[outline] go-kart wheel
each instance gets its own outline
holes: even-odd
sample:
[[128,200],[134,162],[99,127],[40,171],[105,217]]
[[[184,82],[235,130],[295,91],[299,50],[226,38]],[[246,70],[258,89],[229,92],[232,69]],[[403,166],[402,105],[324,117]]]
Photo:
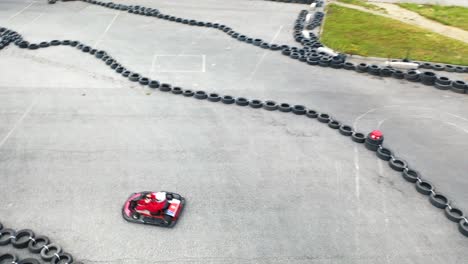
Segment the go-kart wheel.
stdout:
[[142,217],[141,216],[138,212],[133,212],[131,215],[132,219],[137,220],[138,220]]

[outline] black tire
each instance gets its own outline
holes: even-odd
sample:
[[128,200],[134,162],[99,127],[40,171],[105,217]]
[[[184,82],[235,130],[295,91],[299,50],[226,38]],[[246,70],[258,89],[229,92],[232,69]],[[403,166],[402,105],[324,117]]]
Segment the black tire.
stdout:
[[292,108],[292,112],[297,115],[302,115],[306,114],[307,110],[305,106],[301,105],[294,105]]
[[6,261],[10,261],[9,263],[16,263],[17,261],[17,259],[16,255],[8,253],[7,253],[0,255],[0,263],[7,263],[9,262],[4,262]]
[[155,89],[160,87],[160,83],[158,81],[154,80],[153,80],[149,82],[148,86],[151,88]]
[[381,76],[384,77],[388,77],[392,76],[392,75],[394,71],[393,69],[389,68],[382,68],[381,71]]
[[331,120],[328,122],[328,126],[333,129],[339,129],[341,125],[341,123],[335,120]]
[[310,110],[312,109],[308,110],[307,109],[306,116],[309,118],[317,118],[318,116],[318,112],[314,110]]
[[409,182],[414,183],[418,181],[421,177],[419,172],[415,170],[409,169],[407,170],[403,170],[402,175],[405,180]]
[[18,262],[17,264],[40,264],[39,260],[32,258],[26,258],[28,259],[24,259]]
[[445,209],[449,204],[449,199],[445,196],[441,194],[435,193],[431,193],[429,197],[429,200],[432,205],[436,207],[441,209]]
[[105,51],[99,50],[101,51],[97,51],[95,54],[96,59],[97,58],[101,58],[105,56],[106,52],[105,54]]
[[207,98],[209,96],[205,93],[207,92],[201,91],[196,91],[194,96],[196,99],[203,100]]
[[23,229],[18,231],[15,236],[11,241],[12,245],[16,248],[26,248],[31,238],[34,238],[34,232],[31,230],[27,229]]
[[38,45],[42,48],[45,48],[50,46],[50,43],[48,42],[42,42]]
[[182,94],[183,92],[182,88],[178,87],[173,87],[172,89],[172,93],[177,95],[178,94]]
[[53,255],[55,256],[51,259],[51,263],[54,264],[58,264],[59,262],[60,261],[66,259],[66,262],[64,263],[73,263],[73,258],[71,254],[65,253],[59,253],[61,254]]
[[52,243],[44,247],[40,252],[41,259],[45,261],[51,261],[55,254],[60,254],[62,250],[60,246]]
[[161,90],[159,91],[167,92],[171,91],[172,87],[171,85],[166,83],[162,83],[159,88]]
[[405,170],[406,167],[407,169],[407,162],[403,160],[399,159],[391,159],[389,162],[389,166],[396,171],[400,171],[400,172]]
[[195,93],[191,90],[186,90],[183,92],[183,96],[186,97],[192,97],[194,94]]
[[232,104],[236,101],[235,100],[232,96],[228,95],[226,95],[221,98],[222,103],[227,104]]
[[265,101],[264,105],[263,106],[264,109],[269,111],[273,111],[278,109],[278,106],[276,102],[274,101]]
[[37,44],[29,44],[28,49],[32,50],[36,50],[39,49],[39,45]]
[[464,236],[468,237],[468,221],[465,220],[467,219],[462,219],[464,220],[460,220],[458,230],[459,228],[459,230]]
[[0,230],[0,245],[6,245],[10,243],[12,238],[15,237],[16,233],[16,231],[12,229],[7,229],[9,228]]
[[381,68],[379,66],[375,65],[371,65],[368,67],[368,71],[371,75],[380,76]]
[[122,73],[123,78],[124,77],[128,77],[131,73],[131,72],[127,70],[123,72]]
[[451,84],[446,84],[448,85],[437,83],[437,81],[434,85],[437,89],[442,90],[449,90],[451,88]]
[[404,74],[404,78],[409,81],[416,82],[418,82],[420,79],[420,74],[414,70],[409,70],[408,72]]
[[455,67],[451,65],[445,65],[444,70],[448,72],[455,72]]
[[352,140],[353,142],[360,143],[364,143],[365,141],[365,135],[362,133],[357,132],[353,132],[352,136],[351,134]]
[[353,128],[351,126],[345,125],[341,125],[339,129],[339,133],[342,135],[347,136],[351,136],[353,133]]
[[332,119],[331,118],[328,114],[322,113],[320,113],[317,118],[319,122],[324,123],[330,123],[328,122]]
[[388,161],[392,158],[391,157],[393,154],[391,150],[387,148],[378,148],[376,152],[377,157],[381,159],[381,160]]
[[447,77],[443,76],[437,76],[435,82],[437,84],[447,85],[451,85],[452,81]]
[[48,237],[44,236],[38,236],[34,238],[34,240],[29,241],[28,246],[29,251],[33,253],[40,253],[40,252],[45,244],[46,245],[50,244],[50,241]]
[[279,111],[282,112],[291,112],[292,108],[291,108],[290,104],[286,103],[281,103],[278,108]]
[[462,89],[466,89],[468,88],[467,84],[463,81],[459,80],[456,80],[452,82],[452,86],[453,88]]
[[452,207],[447,206],[444,211],[445,214],[447,218],[451,221],[458,223],[464,218],[464,214],[463,213],[460,209]]
[[208,95],[208,101],[213,102],[218,102],[222,99],[221,98],[218,94],[214,93],[212,93]]
[[141,216],[138,212],[134,212],[131,214],[131,218],[134,220],[140,220]]
[[142,85],[148,85],[150,81],[149,79],[145,77],[140,77],[142,78],[139,78],[138,82]]
[[395,70],[392,74],[392,77],[396,79],[402,79],[404,78],[404,74],[403,72],[399,70]]
[[117,73],[121,73],[126,70],[124,67],[120,66],[115,69],[115,70]]
[[258,109],[256,108],[261,108],[263,106],[263,102],[259,100],[255,99],[251,100],[249,103],[250,107],[254,108]]
[[434,64],[433,66],[432,64],[432,69],[439,71],[442,71],[445,67],[442,65],[438,64]]
[[368,65],[365,63],[361,63],[356,67],[356,71],[359,72],[363,73],[368,71]]
[[343,65],[344,69],[349,70],[355,70],[356,68],[354,64],[350,62],[345,62]]
[[236,104],[240,106],[245,106],[249,105],[249,100],[245,98],[241,97],[237,97],[239,98],[236,98]]
[[133,82],[137,82],[141,77],[140,74],[136,73],[133,73],[128,76],[129,80]]
[[416,190],[420,193],[424,195],[428,195],[432,193],[433,189],[434,189],[432,184],[426,181],[417,181],[415,185]]
[[51,46],[57,46],[62,44],[62,42],[58,40],[53,40],[50,42]]
[[462,89],[454,87],[452,83],[452,86],[450,88],[451,91],[456,93],[463,94],[465,93],[465,89]]
[[426,71],[427,72],[423,72],[420,76],[421,78],[421,82],[425,85],[434,85],[437,75],[436,77],[435,73]]

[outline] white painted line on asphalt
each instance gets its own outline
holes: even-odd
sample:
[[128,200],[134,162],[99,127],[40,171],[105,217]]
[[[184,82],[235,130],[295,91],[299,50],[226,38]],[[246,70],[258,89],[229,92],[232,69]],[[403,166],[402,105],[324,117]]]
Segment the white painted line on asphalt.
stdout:
[[204,53],[202,56],[202,72],[205,73],[206,71],[206,56]]
[[154,72],[154,69],[156,61],[158,55],[155,53],[152,60],[150,71],[150,75],[151,77]]
[[1,142],[0,140],[0,148],[1,148],[13,133],[22,122],[28,114],[29,114],[36,103],[36,100],[34,100],[26,110],[13,127],[2,140]]
[[18,12],[14,14],[7,19],[7,21],[9,21],[19,15],[31,6],[37,2],[34,1],[32,2],[24,8]]
[[354,157],[355,175],[355,193],[358,200],[360,197],[360,176],[359,157],[359,152],[357,146],[354,146]]
[[101,35],[94,44],[94,48],[97,48],[98,44],[103,40],[106,34],[107,34],[111,27],[113,25],[120,13],[120,11],[118,11],[113,18],[107,27]]
[[[252,80],[259,68],[259,67],[263,61],[266,56],[267,52],[266,50],[262,55],[248,79],[248,80]],[[276,40],[280,33],[283,27],[282,25],[281,25],[276,33],[272,39],[270,43],[274,43],[275,39]]]

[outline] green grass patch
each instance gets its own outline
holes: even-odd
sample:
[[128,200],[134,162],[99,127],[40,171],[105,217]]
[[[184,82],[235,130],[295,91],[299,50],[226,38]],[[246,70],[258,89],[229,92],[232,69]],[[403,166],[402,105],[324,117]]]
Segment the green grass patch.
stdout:
[[459,6],[451,6],[429,5],[423,5],[408,3],[400,3],[399,6],[417,13],[425,17],[439,22],[443,24],[452,26],[460,28],[468,31],[468,8]]
[[386,14],[386,10],[383,8],[381,8],[373,4],[369,4],[366,0],[336,0],[339,2],[355,5],[367,8],[368,9],[376,11],[385,12]]
[[446,37],[421,28],[403,23],[396,20],[332,4],[328,6],[321,40],[325,45],[336,50],[350,54],[389,58],[403,58],[407,57],[414,60],[420,60],[454,64],[468,65],[468,44],[463,42]]

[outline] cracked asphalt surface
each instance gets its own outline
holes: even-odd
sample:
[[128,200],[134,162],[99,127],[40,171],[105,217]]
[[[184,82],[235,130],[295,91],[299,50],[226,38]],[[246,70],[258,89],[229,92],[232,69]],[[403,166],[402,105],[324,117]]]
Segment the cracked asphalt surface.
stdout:
[[[225,105],[167,94],[137,85],[114,73],[103,63],[75,49],[58,47],[32,51],[10,46],[0,52],[0,173],[0,221],[6,226],[18,229],[28,228],[47,236],[85,263],[133,264],[140,263],[357,263],[461,263],[468,258],[468,241],[444,215],[375,155],[325,125],[302,116]],[[339,121],[355,126],[364,133],[379,127],[385,134],[385,144],[406,160],[443,193],[449,194],[466,213],[468,209],[468,167],[464,154],[467,150],[468,116],[467,96],[439,90],[416,83],[370,76],[342,70],[309,66],[274,52],[241,43],[216,30],[188,26],[77,2],[48,5],[44,1],[0,0],[0,25],[19,31],[28,40],[75,39],[105,50],[131,70],[184,88],[303,105],[330,114]],[[183,17],[223,23],[244,34],[283,44],[293,44],[292,25],[303,5],[263,1],[167,0],[139,0],[138,4],[159,9],[163,12]],[[174,230],[127,223],[121,217],[121,206],[130,193],[143,190],[168,190],[180,193],[188,199],[184,213]],[[27,251],[0,246],[0,252],[11,251],[25,257]],[[114,2],[130,4],[136,1],[122,0]]]

